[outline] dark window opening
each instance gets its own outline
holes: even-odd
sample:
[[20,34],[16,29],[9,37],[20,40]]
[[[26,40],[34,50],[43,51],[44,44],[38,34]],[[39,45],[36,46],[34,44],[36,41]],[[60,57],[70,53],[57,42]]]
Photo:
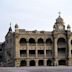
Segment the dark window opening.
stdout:
[[66,60],[59,60],[59,65],[66,65]]
[[61,45],[66,44],[66,42],[64,38],[59,38],[57,43],[59,44],[57,45]]
[[28,43],[27,42],[25,38],[21,38],[20,40],[20,44]]
[[47,60],[47,66],[51,66],[52,65],[52,61],[51,60]]
[[20,64],[20,66],[26,66],[27,64],[25,60],[22,60]]
[[29,54],[35,54],[35,50],[29,50]]
[[38,50],[38,54],[44,54],[44,50]]
[[0,51],[2,51],[2,48],[0,48]]
[[29,43],[35,43],[35,40],[32,38],[30,38],[29,41]]
[[38,63],[39,66],[43,66],[44,65],[44,61],[43,60],[39,60]]
[[66,48],[58,48],[58,51],[65,52],[66,50]]
[[26,50],[20,50],[20,56],[22,57],[26,55],[26,53],[27,55]]
[[52,44],[52,40],[51,39],[47,39],[46,42],[46,44],[51,45]]
[[44,43],[43,39],[39,38],[41,39],[38,39],[38,43]]
[[35,66],[35,61],[33,60],[30,61],[30,66]]
[[2,60],[2,56],[0,56],[0,63]]
[[49,57],[53,56],[52,55],[52,50],[46,50],[46,55]]

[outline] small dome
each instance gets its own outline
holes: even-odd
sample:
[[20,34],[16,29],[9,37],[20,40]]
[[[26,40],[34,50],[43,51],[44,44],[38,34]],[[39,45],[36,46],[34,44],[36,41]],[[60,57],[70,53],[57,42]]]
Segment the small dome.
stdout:
[[59,16],[56,20],[56,22],[63,22],[63,19]]
[[70,28],[70,25],[68,25],[67,28]]
[[18,28],[18,24],[15,24],[15,28]]

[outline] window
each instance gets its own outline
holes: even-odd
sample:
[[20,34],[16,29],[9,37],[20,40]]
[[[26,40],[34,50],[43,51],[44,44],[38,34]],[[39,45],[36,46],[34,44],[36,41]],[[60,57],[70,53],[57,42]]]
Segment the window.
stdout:
[[38,41],[39,45],[41,43],[44,43],[43,39],[41,38],[39,38]]
[[31,43],[35,43],[35,39],[31,38],[29,40],[30,45]]
[[26,50],[20,50],[20,56],[22,57],[26,56]]

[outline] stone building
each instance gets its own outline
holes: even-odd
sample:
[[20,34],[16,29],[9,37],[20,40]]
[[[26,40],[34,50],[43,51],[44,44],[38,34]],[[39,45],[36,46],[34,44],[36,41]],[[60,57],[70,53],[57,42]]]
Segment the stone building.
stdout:
[[24,29],[19,29],[18,25],[16,23],[15,28],[15,32],[13,32],[11,26],[10,27],[8,32],[5,37],[5,42],[0,44],[1,48],[0,46],[0,50],[2,53],[0,55],[1,57],[0,58],[1,66],[9,66],[13,67],[28,66],[58,66],[62,65],[67,66],[71,66],[72,64],[72,33],[70,29],[70,25],[67,26],[67,29],[65,29],[65,25],[63,20],[60,15],[59,16],[56,20],[56,22],[55,22],[53,27],[53,31],[36,31],[38,30],[32,31],[27,31]]

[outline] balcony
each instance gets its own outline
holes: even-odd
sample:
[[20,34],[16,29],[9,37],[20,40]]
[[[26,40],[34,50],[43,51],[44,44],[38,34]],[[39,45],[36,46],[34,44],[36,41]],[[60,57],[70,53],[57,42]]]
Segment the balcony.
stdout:
[[58,58],[66,58],[66,54],[64,54],[60,53],[59,55],[58,53]]
[[34,54],[29,54],[30,59],[31,58],[35,58],[37,56]]
[[20,57],[27,57],[27,55],[25,54],[21,54]]

